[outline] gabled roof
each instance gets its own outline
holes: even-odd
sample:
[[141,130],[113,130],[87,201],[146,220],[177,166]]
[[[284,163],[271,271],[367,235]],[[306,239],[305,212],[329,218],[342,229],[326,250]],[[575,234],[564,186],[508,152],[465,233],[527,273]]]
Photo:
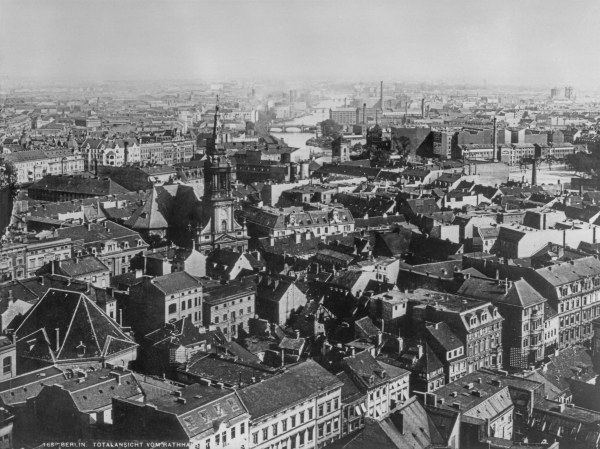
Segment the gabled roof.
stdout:
[[214,345],[215,338],[212,332],[202,333],[199,328],[194,325],[190,317],[187,316],[179,320],[165,324],[164,326],[145,335],[144,338],[149,341],[155,346],[161,345],[176,346],[188,346],[197,345],[203,342]]
[[68,360],[102,359],[115,355],[123,351],[135,348],[137,344],[128,337],[113,320],[108,317],[98,306],[83,293],[54,289],[50,289],[28,313],[16,331],[17,341],[17,351],[22,355],[42,359],[56,363]]
[[[355,382],[361,391],[365,391],[381,384],[386,383],[390,380],[406,374],[406,371],[398,367],[393,367],[389,365],[384,366],[373,357],[369,351],[362,351],[355,355],[346,357],[343,360],[344,370],[349,374],[351,379]],[[394,370],[388,373],[388,369]]]
[[342,386],[342,382],[335,376],[331,374],[311,359],[291,367],[286,372],[239,390],[239,395],[251,416],[252,420],[256,421],[265,416],[309,399],[325,392]]
[[48,175],[41,179],[28,188],[34,190],[43,190],[74,193],[92,196],[102,196],[126,193],[130,191],[129,190],[110,179],[98,179],[89,177],[77,176]]
[[543,296],[526,281],[522,279],[513,282],[507,287],[504,281],[487,278],[470,277],[464,281],[457,293],[457,294],[471,297],[525,308],[547,301]]
[[440,322],[432,325],[426,326],[427,331],[436,342],[446,351],[451,351],[459,348],[463,346],[462,342],[452,331],[448,324],[444,322]]
[[183,290],[195,288],[196,289],[200,288],[200,282],[191,275],[184,271],[179,272],[175,272],[153,278],[148,281],[166,295],[175,293]]
[[535,272],[547,282],[554,286],[558,286],[580,280],[586,277],[597,275],[600,271],[600,261],[594,257],[592,256],[552,265],[548,267],[537,269]]
[[70,277],[77,277],[100,272],[108,272],[110,271],[108,267],[94,255],[85,255],[83,256],[59,261],[58,264],[57,274],[63,274]]

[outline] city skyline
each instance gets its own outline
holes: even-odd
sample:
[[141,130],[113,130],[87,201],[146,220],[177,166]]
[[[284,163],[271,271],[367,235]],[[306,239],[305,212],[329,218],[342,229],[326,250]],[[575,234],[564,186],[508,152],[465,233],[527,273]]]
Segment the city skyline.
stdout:
[[592,23],[600,6],[592,1],[580,2],[579,16],[559,14],[561,2],[548,1],[488,3],[465,0],[449,3],[429,1],[422,2],[358,1],[296,2],[253,1],[194,2],[182,1],[118,2],[110,0],[82,2],[59,0],[50,2],[1,0],[0,5],[0,76],[11,78],[24,77],[39,80],[100,81],[110,79],[136,80],[183,79],[258,79],[311,80],[392,79],[404,81],[436,81],[507,85],[573,85],[577,88],[596,88],[594,74],[600,67],[587,42],[597,42],[600,32]]

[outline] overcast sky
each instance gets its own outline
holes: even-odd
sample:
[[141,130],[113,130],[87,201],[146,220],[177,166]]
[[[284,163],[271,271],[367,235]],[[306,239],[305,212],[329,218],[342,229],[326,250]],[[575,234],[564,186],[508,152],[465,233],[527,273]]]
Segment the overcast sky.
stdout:
[[571,84],[578,87],[597,87],[600,71],[597,45],[600,41],[600,2],[596,0],[569,2],[565,0],[365,0],[216,0],[212,1],[142,0],[0,0],[0,75],[66,79],[131,79],[168,78],[191,79],[275,78],[299,80],[305,78],[459,81],[532,85]]

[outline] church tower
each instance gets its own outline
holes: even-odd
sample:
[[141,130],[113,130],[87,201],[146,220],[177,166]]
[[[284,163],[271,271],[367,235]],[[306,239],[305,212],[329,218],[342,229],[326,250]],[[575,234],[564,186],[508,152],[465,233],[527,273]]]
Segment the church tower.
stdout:
[[240,225],[234,218],[234,200],[232,192],[232,166],[223,146],[219,109],[219,102],[217,96],[212,137],[208,138],[204,168],[204,194],[202,202],[202,228],[197,237],[197,247],[202,253],[207,253],[214,249],[229,249],[241,252],[247,249],[248,237],[245,225]]

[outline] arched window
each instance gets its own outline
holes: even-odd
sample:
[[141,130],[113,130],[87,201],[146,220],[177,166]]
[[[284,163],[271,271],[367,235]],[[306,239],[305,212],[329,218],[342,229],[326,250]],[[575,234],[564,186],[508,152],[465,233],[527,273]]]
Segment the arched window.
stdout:
[[227,220],[223,219],[225,220],[222,220],[221,227],[222,232],[227,232],[228,227],[227,224]]

